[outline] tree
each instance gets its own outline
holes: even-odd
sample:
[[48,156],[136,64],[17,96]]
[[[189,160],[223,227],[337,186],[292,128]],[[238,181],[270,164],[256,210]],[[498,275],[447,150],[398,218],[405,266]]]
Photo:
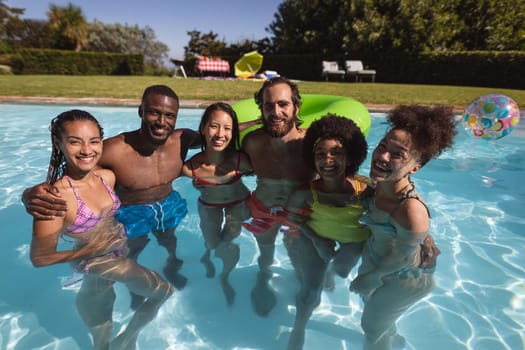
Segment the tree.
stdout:
[[72,49],[76,51],[80,51],[86,43],[88,32],[88,25],[80,7],[76,7],[70,3],[67,7],[63,7],[53,4],[50,5],[50,9],[47,14],[51,28],[57,33],[57,39],[56,48],[63,49]]
[[14,8],[10,7],[6,4],[4,0],[0,0],[0,34],[3,38],[5,33],[6,27],[6,26],[10,21],[17,20],[19,19],[19,15],[22,15],[25,11],[24,9],[20,8]]
[[256,50],[259,50],[259,46],[258,42],[253,41],[245,39],[238,42],[231,43],[231,44],[226,46],[220,56],[228,56],[233,57],[237,56],[239,57],[248,52]]
[[454,0],[451,5],[451,11],[457,14],[461,24],[458,38],[468,50],[525,50],[525,2],[521,0]]
[[228,56],[230,57],[241,56],[245,53],[255,50],[259,51],[262,54],[273,53],[273,45],[269,38],[264,38],[255,42],[247,39],[232,43],[228,45],[222,40],[218,40],[218,35],[212,31],[203,35],[200,31],[194,30],[186,33],[191,37],[185,49],[185,58],[188,59],[199,56],[217,57]]
[[188,31],[187,33],[190,37],[190,39],[187,46],[184,47],[184,53],[186,58],[189,58],[199,56],[221,56],[224,52],[226,47],[226,43],[222,40],[218,40],[218,34],[211,31],[203,35],[200,31],[194,30],[192,31]]
[[132,26],[117,23],[113,24],[105,24],[95,19],[89,26],[86,48],[91,51],[106,52],[129,53],[139,53],[144,55],[145,64],[154,68],[160,68],[168,57],[169,47],[163,43],[156,40],[156,36],[154,30],[148,26],[141,28],[136,25]]
[[278,11],[274,15],[274,21],[266,28],[268,32],[273,33],[272,42],[276,53],[311,53],[315,52],[325,55],[338,51],[341,47],[340,42],[340,38],[343,33],[338,30],[340,26],[339,22],[347,15],[339,13],[344,1],[340,0],[286,0],[278,6]]
[[324,57],[335,56],[354,57],[358,55],[370,57],[395,53],[411,55],[421,52],[441,50],[525,50],[525,2],[521,0],[325,0],[285,0],[280,4],[272,22],[267,29],[274,36],[270,38],[277,53],[321,53]]
[[4,0],[0,0],[0,52],[9,51],[11,46],[10,43],[12,40],[10,28],[19,25],[20,21],[19,15],[21,15],[24,13],[24,9],[18,8],[12,8],[5,4]]
[[48,48],[53,47],[56,41],[56,37],[54,32],[50,27],[48,22],[43,20],[21,19],[14,21],[10,21],[6,26],[6,41],[12,49],[25,48]]
[[[447,41],[452,34],[449,29],[457,28],[454,22],[454,16],[444,11],[441,4],[443,0],[420,1],[416,0],[378,0],[374,1],[358,0],[352,2],[351,8],[346,8],[351,14],[352,21],[342,28],[345,34],[350,34],[350,40],[343,45],[346,50],[345,55],[358,52],[370,55],[378,55],[385,52],[399,52],[410,55],[425,51],[448,47],[449,43]],[[444,37],[438,34],[447,33]]]

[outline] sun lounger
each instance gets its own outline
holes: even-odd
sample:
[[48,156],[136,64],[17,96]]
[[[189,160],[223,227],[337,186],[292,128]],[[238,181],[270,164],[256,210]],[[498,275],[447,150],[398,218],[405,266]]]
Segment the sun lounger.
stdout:
[[328,81],[330,76],[335,76],[340,78],[343,79],[345,75],[345,71],[340,69],[339,64],[335,61],[322,61],[322,76],[326,79],[324,80]]
[[372,69],[364,69],[362,61],[358,60],[345,60],[346,72],[346,77],[351,77],[355,78],[355,82],[362,81],[363,76],[364,77],[370,78],[371,82],[374,82],[375,80],[376,71]]

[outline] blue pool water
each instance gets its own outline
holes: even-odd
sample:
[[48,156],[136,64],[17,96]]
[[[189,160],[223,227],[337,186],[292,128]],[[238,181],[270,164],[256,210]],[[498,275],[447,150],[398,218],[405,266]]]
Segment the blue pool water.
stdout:
[[[525,349],[525,188],[522,184],[525,174],[525,128],[522,122],[511,135],[494,142],[475,139],[460,131],[455,147],[427,165],[414,178],[418,190],[424,197],[432,212],[432,233],[441,250],[436,273],[436,289],[407,312],[398,323],[399,332],[407,338],[407,349],[446,350],[465,349]],[[2,123],[0,127],[0,223],[3,228],[0,237],[1,286],[0,291],[0,349],[90,349],[89,333],[75,311],[75,290],[62,290],[59,277],[71,274],[66,264],[36,269],[32,267],[28,255],[32,221],[21,206],[20,195],[24,188],[44,180],[50,153],[49,119],[72,106],[0,104]],[[272,350],[285,348],[294,317],[294,296],[297,290],[296,280],[284,248],[279,239],[272,283],[278,294],[278,303],[268,317],[260,318],[251,310],[250,291],[255,282],[257,249],[249,232],[243,232],[238,241],[241,247],[241,261],[230,277],[237,296],[232,307],[226,306],[218,278],[208,279],[199,260],[204,250],[196,207],[197,193],[186,178],[175,180],[174,187],[188,200],[189,213],[177,230],[180,255],[185,262],[181,271],[189,280],[187,287],[177,292],[164,304],[155,320],[141,333],[138,342],[139,349],[253,349]],[[349,280],[338,279],[335,291],[323,293],[321,305],[316,309],[308,325],[305,350],[360,349],[363,337],[360,327],[362,304],[356,295],[348,292]],[[135,108],[75,106],[90,111],[100,120],[107,136],[138,127],[139,121]],[[161,272],[166,253],[152,241],[141,256],[141,263]],[[130,316],[128,292],[118,285],[114,317],[116,324],[126,325]],[[178,127],[197,127],[202,110],[181,110]],[[368,141],[372,149],[383,134],[386,127],[382,118],[374,117]],[[247,177],[246,182],[251,189],[255,184],[254,177]],[[368,174],[368,160],[360,171]]]

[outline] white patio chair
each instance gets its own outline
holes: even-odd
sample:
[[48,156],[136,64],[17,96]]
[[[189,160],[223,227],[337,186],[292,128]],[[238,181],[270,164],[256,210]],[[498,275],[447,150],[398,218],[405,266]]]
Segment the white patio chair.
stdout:
[[340,78],[343,79],[345,74],[345,71],[340,69],[339,64],[335,61],[322,61],[322,73],[321,75],[326,78],[324,79],[327,81],[329,80],[329,76],[335,76]]
[[346,60],[345,63],[346,73],[346,77],[354,77],[356,82],[361,81],[363,77],[370,78],[371,82],[375,81],[376,70],[370,69],[364,69],[362,61],[358,60]]

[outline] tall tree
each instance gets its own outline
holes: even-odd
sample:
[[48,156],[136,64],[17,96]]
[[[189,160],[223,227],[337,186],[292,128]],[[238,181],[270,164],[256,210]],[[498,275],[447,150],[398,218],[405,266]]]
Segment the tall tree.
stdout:
[[63,49],[72,49],[76,51],[80,51],[86,43],[88,32],[88,25],[80,7],[77,7],[70,3],[65,8],[54,4],[51,4],[47,14],[51,28],[56,31],[58,39],[56,48]]
[[325,0],[285,0],[280,4],[272,22],[267,29],[272,35],[271,40],[277,53],[320,53],[325,56],[332,56],[336,55],[348,57],[359,55],[371,56],[392,53],[412,54],[425,51],[466,49],[471,50],[525,50],[525,1],[521,0]]
[[105,24],[95,19],[89,26],[89,32],[86,45],[86,49],[92,51],[107,52],[130,53],[139,53],[144,55],[145,64],[157,68],[161,67],[168,57],[169,49],[167,45],[156,40],[156,36],[154,30],[148,26],[141,28],[136,25],[132,26],[118,23],[112,24]]
[[522,0],[455,0],[450,4],[452,12],[457,14],[461,24],[458,38],[464,45],[466,49],[473,50],[525,50],[525,2]]
[[326,55],[341,48],[340,37],[343,33],[340,32],[338,23],[345,17],[339,13],[344,0],[286,0],[278,6],[278,11],[274,15],[274,19],[267,29],[268,32],[273,33],[272,42],[274,46],[274,50],[279,53],[308,53],[319,52]]
[[349,40],[342,45],[346,55],[360,53],[375,55],[387,52],[401,52],[407,54],[413,54],[443,46],[443,42],[450,34],[443,38],[436,34],[440,33],[456,26],[446,22],[449,18],[451,22],[454,17],[448,12],[444,17],[440,3],[444,0],[430,0],[426,1],[416,0],[356,0],[351,2],[350,6],[344,9],[350,13],[351,22],[346,22],[341,31],[350,36]]
[[10,21],[6,26],[6,41],[12,49],[25,48],[49,48],[53,47],[56,41],[55,33],[51,29],[48,22],[43,20],[21,19]]
[[11,28],[20,26],[21,20],[18,16],[24,14],[24,9],[18,8],[14,8],[10,7],[6,4],[4,0],[0,0],[0,52],[6,51],[10,51],[10,43],[14,42],[13,41],[12,32]]
[[8,22],[12,20],[20,18],[19,17],[19,15],[22,15],[25,11],[24,9],[20,8],[14,8],[10,7],[6,4],[4,0],[0,0],[0,34],[3,34],[5,31],[5,27]]

